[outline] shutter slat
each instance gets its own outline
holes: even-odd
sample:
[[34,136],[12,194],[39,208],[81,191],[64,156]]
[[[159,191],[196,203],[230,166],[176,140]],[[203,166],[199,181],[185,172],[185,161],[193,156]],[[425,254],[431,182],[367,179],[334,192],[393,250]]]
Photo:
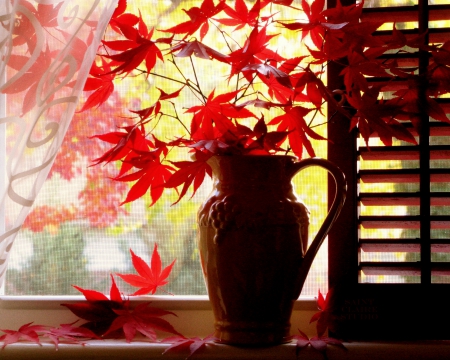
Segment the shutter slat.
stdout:
[[[398,6],[396,7],[370,8],[365,8],[362,15],[362,20],[373,21],[379,21],[380,16],[385,17],[388,15],[391,22],[413,22],[417,21],[418,17],[418,6]],[[430,6],[429,15],[429,21],[448,20],[450,17],[450,5],[434,5]]]
[[[371,148],[362,147],[359,149],[359,153],[363,160],[419,160],[419,150],[417,146],[398,146],[394,147],[382,146],[376,147],[369,147]],[[433,160],[446,159],[450,159],[450,146],[440,145],[430,146],[430,158]]]
[[[431,122],[430,125],[430,136],[450,136],[450,124],[448,124],[440,122]],[[450,99],[438,99],[441,101],[437,101],[443,109],[447,114],[450,114]],[[408,126],[406,126],[410,128],[408,129],[413,136],[418,136],[417,131],[416,129]]]
[[401,262],[377,262],[379,263],[371,262],[361,262],[360,267],[361,271],[366,275],[392,275],[415,276],[420,276],[420,267],[419,263],[407,262],[399,263]]
[[[420,216],[410,215],[403,216],[359,216],[359,223],[366,229],[420,229]],[[431,229],[450,229],[450,216],[435,215],[431,217],[430,225]]]
[[[429,28],[429,44],[440,44],[444,43],[449,40],[450,32],[450,28]],[[384,41],[389,41],[392,36],[392,30],[387,31],[378,31],[374,34],[380,39]],[[407,40],[413,40],[418,34],[418,32],[415,28],[411,30],[402,30],[402,32],[405,36]]]
[[[359,198],[360,202],[365,206],[420,206],[420,193],[399,193],[360,193]],[[432,193],[431,202],[431,206],[450,206],[450,193],[445,193],[439,192],[437,193]]]
[[[360,245],[361,249],[365,252],[377,252],[375,253],[384,252],[420,252],[420,243],[419,239],[360,239]],[[432,239],[431,244],[431,249],[432,253],[450,253],[450,239],[445,240],[443,239]]]
[[[420,179],[420,169],[399,169],[387,170],[381,169],[383,170],[360,170],[359,175],[360,179],[365,183],[418,183]],[[450,182],[450,169],[445,169],[437,168],[429,170],[431,175],[430,180],[435,183]]]
[[433,276],[449,276],[450,274],[450,268],[449,270],[450,263],[447,263],[441,262],[439,263],[432,263],[431,270],[432,277]]
[[420,244],[417,239],[404,239],[400,240],[382,239],[360,239],[360,248],[365,252],[420,252]]
[[[361,18],[376,22],[381,18],[389,18],[389,21],[393,23],[397,23],[418,22],[419,16],[419,6],[400,6],[396,7],[365,8]],[[446,28],[434,27],[432,22],[435,21],[446,20],[450,19],[450,5],[430,5],[428,14],[429,26],[428,31],[430,43],[443,43],[447,41],[449,37],[450,29]],[[405,34],[407,39],[417,36],[418,32],[418,29],[402,29],[402,33]],[[381,39],[385,38],[388,39],[392,33],[392,29],[387,31],[379,31],[374,34],[378,35]]]
[[[387,78],[376,77],[372,77],[366,79],[368,83],[372,86],[379,87],[382,93],[383,92],[403,90],[409,89],[411,85],[406,80],[398,78],[393,78],[385,77]],[[450,38],[450,30],[444,37]],[[416,64],[412,67],[417,67],[417,62]]]
[[[450,136],[450,124],[439,122],[430,122],[430,136]],[[450,99],[438,99],[438,102],[447,114],[450,114],[450,104]],[[405,123],[403,124],[413,136],[418,136],[416,129],[412,127],[411,123]],[[379,137],[377,133],[373,132],[370,136],[370,138],[377,138]],[[449,100],[449,101],[441,101],[443,100]]]
[[[402,262],[404,263],[396,262],[381,262],[377,263],[373,262],[360,262],[360,269],[367,275],[392,275],[415,276],[420,276],[420,262],[412,263],[414,262]],[[450,275],[450,263],[432,263],[431,267],[432,275]]]

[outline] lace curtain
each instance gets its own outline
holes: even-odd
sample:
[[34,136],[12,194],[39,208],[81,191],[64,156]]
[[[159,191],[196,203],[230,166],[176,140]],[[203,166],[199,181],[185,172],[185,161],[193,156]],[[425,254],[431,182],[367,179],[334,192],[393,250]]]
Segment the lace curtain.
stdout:
[[102,36],[116,5],[117,0],[76,1],[72,0],[5,0],[0,2],[0,286],[3,284],[9,253],[16,235],[24,221],[40,189],[48,174],[77,106],[77,102],[83,88]]

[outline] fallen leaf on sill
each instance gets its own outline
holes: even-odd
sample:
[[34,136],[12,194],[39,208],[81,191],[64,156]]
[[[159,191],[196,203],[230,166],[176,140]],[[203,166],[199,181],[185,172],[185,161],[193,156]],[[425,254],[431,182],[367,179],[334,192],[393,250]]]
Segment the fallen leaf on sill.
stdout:
[[167,338],[161,341],[163,342],[167,342],[172,344],[163,352],[163,355],[169,352],[189,352],[188,356],[184,359],[190,359],[193,354],[200,352],[208,345],[214,346],[215,344],[214,340],[217,338],[212,335],[210,335],[202,339],[198,337],[188,338],[182,337],[180,336]]
[[341,341],[330,337],[320,336],[321,337],[315,336],[310,338],[304,333],[298,329],[300,335],[295,335],[291,338],[296,341],[296,351],[297,357],[301,350],[305,348],[309,345],[314,349],[318,351],[323,354],[325,360],[327,358],[326,353],[327,345],[337,346],[341,348],[347,350]]
[[160,330],[177,335],[180,335],[167,320],[160,318],[165,315],[176,315],[169,311],[151,307],[149,302],[144,303],[132,308],[128,299],[124,300],[121,295],[112,275],[111,274],[112,283],[110,291],[110,298],[99,292],[92,290],[88,290],[75,286],[86,298],[87,302],[83,302],[74,304],[60,304],[67,308],[80,318],[87,321],[82,327],[91,331],[97,336],[125,338],[127,342],[131,342],[138,332],[153,341],[156,341],[157,337],[155,330]]
[[75,326],[73,322],[69,324],[62,324],[58,327],[51,327],[42,331],[42,336],[49,338],[54,344],[57,351],[58,350],[58,346],[61,342],[79,344],[84,346],[85,344],[82,340],[95,339],[100,339],[93,332],[86,328]]
[[0,331],[6,333],[0,337],[0,341],[3,341],[2,349],[6,347],[7,345],[19,342],[21,340],[29,341],[41,345],[39,338],[38,332],[45,330],[45,326],[39,325],[32,325],[32,323],[28,323],[22,326],[18,329],[20,330],[0,329]]

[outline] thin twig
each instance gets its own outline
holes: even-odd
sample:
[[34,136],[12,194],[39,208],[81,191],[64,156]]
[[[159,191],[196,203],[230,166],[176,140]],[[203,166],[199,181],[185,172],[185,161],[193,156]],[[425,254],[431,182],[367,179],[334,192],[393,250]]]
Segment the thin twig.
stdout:
[[196,82],[197,87],[199,91],[199,92],[203,98],[203,99],[206,103],[206,97],[202,91],[200,85],[197,75],[196,71],[192,57],[193,56],[189,56],[190,61],[192,66],[193,71]]

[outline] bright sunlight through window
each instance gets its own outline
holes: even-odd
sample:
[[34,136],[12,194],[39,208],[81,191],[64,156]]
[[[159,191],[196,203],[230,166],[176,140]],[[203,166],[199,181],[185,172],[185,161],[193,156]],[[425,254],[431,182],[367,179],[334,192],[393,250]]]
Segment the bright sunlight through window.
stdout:
[[[139,76],[115,84],[116,92],[107,103],[98,108],[75,115],[49,177],[39,194],[31,212],[16,239],[11,254],[4,291],[6,295],[80,295],[71,285],[76,283],[79,287],[105,292],[109,289],[109,273],[126,273],[133,272],[129,254],[130,248],[148,262],[156,242],[165,267],[175,258],[177,259],[165,292],[176,295],[198,295],[207,294],[201,271],[196,241],[196,211],[212,187],[208,181],[192,199],[185,198],[175,206],[171,206],[177,199],[177,193],[165,193],[158,203],[151,207],[148,196],[129,204],[118,206],[124,200],[129,184],[110,181],[118,170],[113,166],[90,166],[93,160],[106,151],[104,143],[91,138],[95,134],[102,134],[127,123],[132,114],[123,109],[140,109],[152,105],[155,100],[153,95],[147,91],[148,83]],[[321,169],[310,168],[300,173],[294,180],[297,194],[311,210],[310,242],[318,230],[326,214],[327,198],[327,173]],[[140,9],[148,24],[154,24],[155,28],[167,28],[179,17],[186,17],[182,9],[190,6],[196,1],[134,1],[133,5]],[[314,262],[301,296],[316,296],[319,289],[327,293],[327,245],[323,244]],[[326,141],[316,147],[318,157],[326,157]],[[4,146],[1,141],[11,128],[0,128],[0,146]],[[314,120],[319,124],[325,123],[325,115]],[[134,290],[122,283],[121,288],[125,292]],[[21,105],[8,102],[8,106],[20,109]],[[289,39],[282,39],[284,46],[289,46]],[[208,82],[212,76],[202,74]],[[165,131],[168,137],[171,130],[168,126]]]

